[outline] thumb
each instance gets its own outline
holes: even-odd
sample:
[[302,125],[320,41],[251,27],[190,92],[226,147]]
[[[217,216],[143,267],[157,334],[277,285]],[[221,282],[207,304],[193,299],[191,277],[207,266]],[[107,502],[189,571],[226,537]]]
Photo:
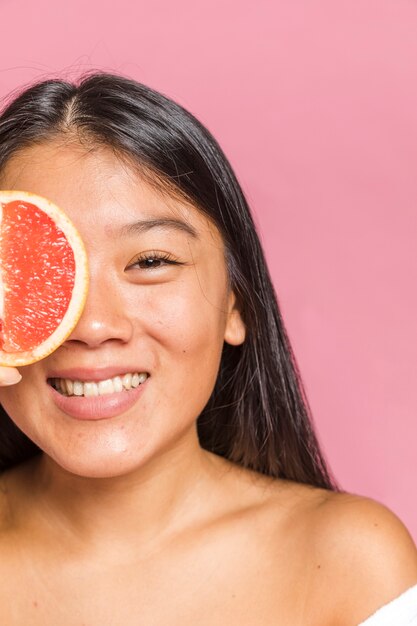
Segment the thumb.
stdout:
[[19,382],[22,378],[21,374],[16,368],[0,366],[0,386],[5,386],[15,384]]

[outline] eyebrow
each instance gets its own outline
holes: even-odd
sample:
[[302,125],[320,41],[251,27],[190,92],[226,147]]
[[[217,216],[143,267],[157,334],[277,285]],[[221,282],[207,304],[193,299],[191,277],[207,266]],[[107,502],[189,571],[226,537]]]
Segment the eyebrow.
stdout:
[[151,218],[153,219],[140,220],[127,224],[126,224],[120,228],[119,233],[121,236],[125,236],[144,233],[154,228],[176,230],[180,232],[184,232],[188,235],[195,239],[198,239],[198,232],[188,223],[178,219],[168,218]]

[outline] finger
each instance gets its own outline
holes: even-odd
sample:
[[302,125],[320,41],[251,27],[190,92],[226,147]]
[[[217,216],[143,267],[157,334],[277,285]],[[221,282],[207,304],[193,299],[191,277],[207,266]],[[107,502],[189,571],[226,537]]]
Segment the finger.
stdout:
[[21,374],[16,368],[10,367],[6,367],[0,366],[0,386],[5,386],[15,384],[19,382],[22,378]]

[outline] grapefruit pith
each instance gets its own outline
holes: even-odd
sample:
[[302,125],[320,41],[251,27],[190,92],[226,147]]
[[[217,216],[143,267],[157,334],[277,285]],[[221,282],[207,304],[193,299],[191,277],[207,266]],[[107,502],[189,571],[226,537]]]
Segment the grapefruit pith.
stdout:
[[65,213],[48,199],[25,191],[9,190],[0,192],[0,365],[16,366],[29,364],[47,356],[63,343],[75,326],[83,310],[88,288],[88,267],[87,256],[83,242],[77,230]]

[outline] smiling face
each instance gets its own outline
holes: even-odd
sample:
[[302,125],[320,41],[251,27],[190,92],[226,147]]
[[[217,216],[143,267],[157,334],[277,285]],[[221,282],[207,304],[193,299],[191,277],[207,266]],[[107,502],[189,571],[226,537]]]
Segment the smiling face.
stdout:
[[[111,150],[101,148],[88,152],[80,145],[56,141],[26,149],[9,161],[0,178],[0,188],[29,191],[49,198],[65,211],[78,229],[87,249],[90,271],[90,287],[84,311],[75,329],[63,345],[42,361],[20,368],[23,378],[16,386],[0,388],[0,402],[18,427],[58,464],[74,474],[93,477],[115,476],[129,472],[174,446],[197,446],[196,420],[211,395],[218,372],[223,342],[238,345],[244,341],[245,330],[228,285],[223,243],[217,228],[196,208],[159,192],[120,161]],[[54,380],[61,389],[60,379],[94,382],[129,373],[148,373],[147,381],[135,390],[114,391],[106,396],[67,398],[50,385]]]

